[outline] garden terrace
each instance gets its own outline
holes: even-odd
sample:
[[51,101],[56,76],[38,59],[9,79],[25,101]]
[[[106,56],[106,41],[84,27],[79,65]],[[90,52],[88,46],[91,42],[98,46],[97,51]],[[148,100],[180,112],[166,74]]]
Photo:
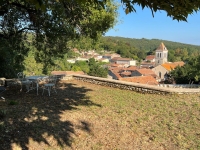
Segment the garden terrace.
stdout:
[[200,130],[199,126],[200,122],[200,94],[196,93],[192,94],[166,94],[162,95],[158,94],[139,93],[134,91],[99,85],[81,81],[71,77],[70,80],[61,80],[58,85],[57,94],[52,93],[50,97],[46,94],[42,96],[42,92],[40,89],[38,97],[35,90],[28,93],[22,92],[15,88],[9,88],[3,95],[5,99],[0,100],[0,150],[17,149],[63,149],[67,150],[74,149],[84,150],[95,149],[125,149],[129,150],[136,149],[146,150],[147,149],[152,150],[177,149],[175,150],[199,149],[200,145]]

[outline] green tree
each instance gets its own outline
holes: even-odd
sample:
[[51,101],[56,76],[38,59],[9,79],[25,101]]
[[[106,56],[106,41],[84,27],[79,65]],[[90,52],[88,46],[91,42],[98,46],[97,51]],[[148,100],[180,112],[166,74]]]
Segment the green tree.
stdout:
[[176,69],[170,72],[172,73],[170,73],[172,77],[173,77],[176,82],[177,83],[182,84],[199,83],[200,81],[200,73],[199,69],[200,67],[200,56],[196,56],[198,57],[190,58],[189,60],[185,65],[181,67],[179,66],[175,68]]
[[175,52],[174,50],[168,50],[168,61],[171,62],[175,62],[176,61]]
[[107,68],[103,68],[101,65],[96,62],[94,58],[90,58],[89,61],[89,70],[88,75],[93,76],[107,78],[108,73],[108,69]]
[[144,51],[141,50],[137,52],[137,56],[141,61],[141,59],[145,59],[146,55]]
[[[188,21],[187,20],[188,15],[193,13],[199,11],[200,7],[200,1],[196,0],[198,1],[187,0],[189,1],[170,0],[165,1],[155,0],[121,0],[121,4],[122,3],[126,14],[127,14],[131,12],[136,12],[134,6],[138,5],[142,7],[144,9],[145,7],[150,9],[152,13],[153,17],[154,15],[154,13],[161,10],[166,12],[168,17],[169,16],[173,18],[172,19]],[[41,7],[45,7],[47,2],[52,1],[50,0],[43,1],[41,0],[26,0],[30,2],[32,2],[31,3]],[[77,2],[81,3],[85,3],[90,2],[90,3],[94,2],[96,5],[101,6],[105,8],[105,4],[106,0],[101,1],[97,0],[89,1],[77,0]],[[71,1],[69,0],[60,0],[60,2],[67,1]]]
[[188,14],[192,14],[193,13],[199,11],[200,7],[200,2],[198,1],[188,1],[170,0],[165,1],[153,0],[149,0],[145,1],[141,0],[129,0],[131,1],[126,0],[122,0],[122,2],[125,6],[126,7],[125,12],[127,13],[132,12],[136,12],[134,6],[137,5],[141,6],[142,8],[146,8],[144,7],[151,9],[152,14],[154,17],[154,13],[160,10],[162,10],[166,12],[168,17],[169,16],[173,18],[171,19],[182,20],[187,21]]
[[83,73],[88,73],[89,71],[89,66],[87,62],[85,61],[76,61],[74,65],[75,65],[81,68],[81,71],[85,72]]
[[117,6],[111,1],[108,0],[104,5],[107,7],[100,7],[93,2],[92,1],[83,3],[79,3],[79,1],[73,1],[41,0],[13,0],[8,2],[7,0],[2,0],[0,3],[0,28],[1,26],[0,35],[0,42],[2,46],[0,49],[0,55],[4,57],[0,58],[1,65],[0,67],[1,71],[0,76],[10,77],[15,76],[16,72],[22,71],[24,68],[24,60],[30,50],[28,45],[30,44],[36,47],[35,53],[35,57],[36,61],[43,64],[43,73],[47,73],[55,63],[54,60],[62,56],[69,50],[67,42],[71,40],[77,39],[82,36],[93,38],[97,38],[104,33],[115,24],[116,18],[117,13],[116,12]]
[[25,69],[24,64],[24,62],[23,62],[26,56],[28,56],[28,52],[29,50],[26,45],[27,43],[27,41],[23,40],[23,34],[21,33],[17,34],[19,35],[14,35],[10,38],[7,39],[1,38],[0,43],[0,76],[7,77],[16,77],[17,72],[21,72],[20,71]]
[[71,68],[72,64],[67,61],[68,55],[69,54],[65,54],[63,58],[58,58],[60,59],[55,60],[55,64],[56,64],[53,69],[53,70],[60,71],[60,70],[63,71],[67,71],[71,70]]
[[188,67],[184,66],[186,67],[181,67],[179,66],[175,68],[176,69],[172,71],[171,74],[171,75],[177,84],[189,84],[189,81],[188,76],[189,78],[188,73],[189,73],[188,70],[184,69]]
[[24,72],[24,74],[28,75],[32,75],[36,74],[37,75],[41,75],[42,73],[43,65],[41,63],[37,63],[34,58],[34,51],[30,51],[28,55],[29,56],[25,58],[24,63],[25,67]]
[[90,67],[96,65],[96,62],[94,58],[90,58],[89,61],[89,65]]
[[82,70],[79,66],[73,65],[71,69],[73,71],[82,71]]
[[181,52],[181,59],[184,60],[182,61],[187,60],[188,56],[188,51],[185,47]]

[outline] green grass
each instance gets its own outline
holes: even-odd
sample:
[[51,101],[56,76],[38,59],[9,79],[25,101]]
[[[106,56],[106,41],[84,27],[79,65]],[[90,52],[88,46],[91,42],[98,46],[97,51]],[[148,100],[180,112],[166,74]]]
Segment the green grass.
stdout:
[[[200,94],[184,95],[166,95],[144,94],[123,90],[95,85],[83,82],[74,80],[68,81],[62,85],[68,88],[64,90],[58,90],[59,95],[53,95],[50,97],[38,96],[37,98],[34,94],[27,94],[14,96],[19,105],[7,105],[7,116],[2,125],[10,130],[13,135],[18,135],[18,133],[14,134],[14,131],[20,131],[18,144],[24,149],[23,145],[28,145],[28,148],[37,149],[38,147],[44,149],[79,149],[88,150],[93,149],[97,150],[104,149],[111,149],[128,150],[139,149],[144,150],[148,149],[157,150],[161,149],[174,150],[196,150],[200,149]],[[19,126],[25,125],[26,132]],[[2,133],[0,139],[3,139],[4,135],[9,133]],[[20,141],[30,141],[26,143],[20,143]],[[14,126],[8,123],[15,122]],[[27,134],[27,129],[31,133]],[[23,140],[19,138],[27,137]],[[4,144],[9,145],[10,143]]]
[[138,135],[138,138],[142,140],[146,139],[148,144],[153,142],[153,143],[161,146],[167,149],[200,149],[200,135],[199,137],[200,129],[200,100],[199,95],[170,95],[164,96],[151,94],[141,94],[133,92],[116,89],[102,87],[98,89],[98,93],[94,93],[91,97],[94,102],[98,102],[104,107],[94,111],[99,111],[99,118],[112,120],[112,122],[118,122],[121,126],[128,125],[133,132]]

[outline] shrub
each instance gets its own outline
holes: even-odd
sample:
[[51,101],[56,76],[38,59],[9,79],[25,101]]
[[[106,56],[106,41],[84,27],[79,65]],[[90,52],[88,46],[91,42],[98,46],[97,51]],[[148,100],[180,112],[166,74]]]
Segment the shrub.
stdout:
[[18,103],[19,102],[13,100],[9,102],[9,105],[17,105]]
[[6,110],[0,110],[0,119],[3,119],[6,115]]

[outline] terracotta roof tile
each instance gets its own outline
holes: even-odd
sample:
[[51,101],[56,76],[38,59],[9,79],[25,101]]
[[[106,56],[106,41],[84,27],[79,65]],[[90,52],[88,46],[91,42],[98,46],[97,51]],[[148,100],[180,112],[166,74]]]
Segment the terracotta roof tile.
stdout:
[[131,77],[121,78],[118,80],[124,81],[138,83],[145,84],[154,85],[158,85],[158,83],[155,78],[154,78],[151,76],[139,76],[137,77]]
[[110,71],[115,72],[120,72],[124,69],[116,67],[115,67],[111,68],[109,68]]
[[181,66],[183,66],[185,63],[182,61],[178,61],[180,62],[174,62],[174,64]]
[[162,64],[163,67],[169,71],[174,70],[172,69],[176,69],[174,68],[178,66],[183,66],[185,63],[181,61],[180,62],[168,63],[166,63]]
[[151,60],[155,59],[155,55],[147,55],[146,58],[146,60]]
[[126,68],[126,70],[133,71],[139,68],[136,66],[128,66],[130,67]]
[[151,66],[155,65],[155,62],[147,62],[143,61],[142,63],[141,61],[141,65],[150,65],[148,66],[152,65]]
[[109,70],[117,77],[115,78],[120,79],[121,77],[119,73],[112,70]]
[[137,71],[143,75],[154,75],[155,74],[151,69],[141,68],[142,69],[137,69]]

